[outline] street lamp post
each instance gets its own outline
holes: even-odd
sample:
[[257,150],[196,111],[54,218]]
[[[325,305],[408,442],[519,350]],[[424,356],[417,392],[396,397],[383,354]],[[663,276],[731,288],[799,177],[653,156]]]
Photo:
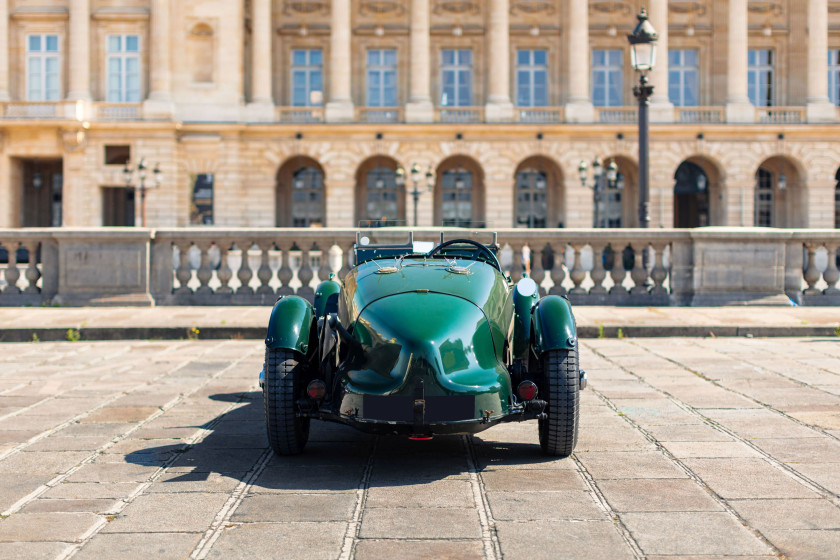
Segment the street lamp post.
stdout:
[[[136,171],[139,179],[140,186],[139,186],[141,202],[141,226],[146,228],[146,192],[147,188],[145,184],[147,176],[147,167],[145,163],[145,158],[141,158],[135,169],[130,167],[126,161],[123,171],[123,177],[127,188],[131,188],[135,171]],[[162,173],[158,162],[153,169],[154,186],[149,188],[159,188],[162,181]]]
[[[599,214],[602,196],[605,196],[605,200],[609,203],[609,193],[606,189],[615,185],[617,180],[617,166],[614,160],[611,160],[606,169],[606,177],[604,177],[603,167],[599,158],[596,157],[592,163],[592,177],[593,181],[592,185],[588,185],[588,163],[582,159],[578,167],[579,176],[582,186],[593,190],[594,214],[594,227],[598,228],[600,223]],[[606,178],[606,185],[601,181]]]
[[647,228],[650,224],[649,197],[649,117],[648,112],[649,100],[654,88],[647,80],[647,72],[653,69],[655,62],[657,33],[649,22],[646,10],[642,8],[641,12],[637,15],[638,23],[632,34],[627,36],[631,47],[631,62],[634,69],[639,75],[639,83],[634,87],[633,91],[639,105],[638,115],[639,119],[639,215],[640,227]]
[[[418,205],[420,196],[426,192],[432,192],[435,182],[435,174],[430,165],[424,175],[418,163],[413,163],[410,170],[410,175],[413,185],[413,190],[408,192],[413,198],[413,206],[414,227],[417,227],[418,221]],[[405,170],[399,167],[396,172],[398,184],[404,183]],[[426,184],[426,190],[420,190],[420,182],[425,178]]]

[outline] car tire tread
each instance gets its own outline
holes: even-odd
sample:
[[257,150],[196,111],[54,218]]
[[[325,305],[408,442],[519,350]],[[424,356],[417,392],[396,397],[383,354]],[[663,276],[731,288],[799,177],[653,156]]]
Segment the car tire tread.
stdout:
[[301,453],[308,440],[310,419],[297,416],[296,403],[302,376],[302,366],[293,352],[283,349],[266,349],[265,360],[265,375],[263,392],[266,426],[269,444],[277,455],[293,455]]
[[569,350],[549,350],[542,355],[543,389],[547,406],[546,410],[547,418],[539,420],[539,438],[541,446],[545,454],[565,458],[572,454],[577,442],[579,419],[579,365],[577,348]]

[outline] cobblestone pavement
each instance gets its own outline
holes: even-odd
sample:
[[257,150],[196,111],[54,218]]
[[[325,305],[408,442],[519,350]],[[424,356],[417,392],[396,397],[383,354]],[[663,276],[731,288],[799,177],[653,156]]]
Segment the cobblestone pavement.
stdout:
[[255,385],[263,357],[262,345],[254,341],[159,341],[2,344],[0,359],[0,558],[300,558],[313,559],[432,558],[473,559],[742,557],[837,558],[840,547],[840,344],[837,339],[662,339],[582,340],[581,359],[591,385],[583,393],[580,437],[575,455],[562,461],[540,455],[534,423],[499,425],[473,438],[452,437],[423,442],[368,436],[341,426],[316,422],[305,454],[291,458],[276,458],[266,449],[261,395]]

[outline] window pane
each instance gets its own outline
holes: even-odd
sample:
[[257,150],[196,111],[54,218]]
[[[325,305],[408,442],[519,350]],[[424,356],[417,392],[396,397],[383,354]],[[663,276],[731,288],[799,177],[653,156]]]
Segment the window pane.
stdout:
[[606,54],[604,50],[592,50],[592,62],[593,66],[603,66],[605,62],[605,58]]
[[685,50],[683,56],[684,57],[683,64],[686,66],[696,67],[698,63],[698,52],[695,50]]
[[622,51],[618,50],[611,50],[609,56],[609,62],[610,66],[621,66],[622,62]]
[[680,65],[680,52],[682,51],[676,50],[669,50],[669,66],[676,66]]
[[472,56],[471,50],[459,50],[459,64],[464,65],[472,65]]
[[442,65],[450,65],[454,64],[454,50],[442,50]]
[[121,51],[121,41],[122,37],[118,35],[108,35],[108,52],[112,53],[116,53]]
[[528,65],[530,62],[530,51],[521,50],[517,52],[517,65]]
[[58,52],[58,35],[46,35],[46,51],[51,52]]
[[367,62],[368,66],[374,66],[380,64],[380,55],[381,51],[377,50],[369,50],[368,53]]
[[309,51],[309,64],[313,66],[322,66],[323,62],[322,57],[322,50],[316,49]]
[[547,62],[547,51],[543,50],[534,50],[534,65],[545,65]]
[[534,72],[534,93],[533,106],[547,106],[547,79],[545,71],[540,70]]
[[310,71],[310,89],[313,91],[322,91],[322,72],[319,70],[315,71]]
[[391,49],[384,51],[384,65],[389,66],[396,66],[397,62],[396,61],[396,50]]
[[306,64],[306,52],[302,50],[294,50],[292,54],[292,64],[296,66],[302,66]]
[[698,83],[698,75],[696,71],[692,70],[690,71],[686,71],[684,77],[684,106],[696,106],[698,103],[698,94],[699,90]]
[[125,39],[126,41],[126,45],[125,50],[129,52],[138,52],[139,48],[139,40],[137,35],[127,35]]

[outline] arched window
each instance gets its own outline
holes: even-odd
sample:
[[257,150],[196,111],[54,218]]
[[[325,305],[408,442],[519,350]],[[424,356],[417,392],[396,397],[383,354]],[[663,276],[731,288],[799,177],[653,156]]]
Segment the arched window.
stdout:
[[674,225],[678,228],[686,228],[701,227],[709,225],[709,199],[708,192],[709,182],[708,177],[702,167],[690,161],[683,161],[675,172],[674,201]]
[[599,215],[597,227],[606,228],[619,228],[623,227],[623,209],[622,194],[624,189],[625,181],[623,174],[617,171],[615,181],[609,181],[602,175],[605,186],[601,200],[596,202],[602,206],[599,209]]
[[192,28],[189,39],[188,44],[193,82],[198,83],[212,83],[214,80],[214,32],[211,26],[204,23],[199,23]]
[[516,227],[539,228],[545,228],[547,224],[548,207],[547,200],[547,192],[548,178],[546,173],[541,170],[530,168],[519,170],[516,176]]
[[774,214],[774,195],[773,174],[768,170],[764,168],[759,168],[756,174],[754,221],[756,227],[774,227],[775,223]]
[[318,163],[308,157],[298,156],[285,163],[279,170],[277,174],[276,199],[276,226],[281,227],[323,227],[325,223],[324,173]]
[[473,176],[471,172],[460,167],[448,170],[443,173],[441,179],[441,210],[442,226],[463,227],[473,227]]
[[397,184],[397,176],[395,170],[387,167],[376,167],[367,173],[365,182],[366,188],[365,221],[382,225],[392,225],[400,216],[399,207],[400,189]]
[[835,224],[835,228],[840,228],[840,167],[835,176],[836,183],[834,199],[835,199],[835,206],[834,204],[835,212],[835,218],[834,222]]

